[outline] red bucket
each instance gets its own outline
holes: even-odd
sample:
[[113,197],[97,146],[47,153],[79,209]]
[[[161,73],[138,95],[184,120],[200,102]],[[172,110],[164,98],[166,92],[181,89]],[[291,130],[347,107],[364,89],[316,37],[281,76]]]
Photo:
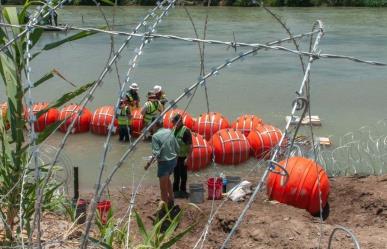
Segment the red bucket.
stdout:
[[208,191],[208,199],[211,200],[213,199],[217,200],[222,199],[222,188],[223,182],[222,178],[216,178],[216,182],[214,178],[209,178],[208,183],[207,181]]
[[107,200],[103,200],[105,201],[100,201],[97,206],[98,211],[101,219],[102,224],[106,224],[109,211],[111,207],[111,202]]

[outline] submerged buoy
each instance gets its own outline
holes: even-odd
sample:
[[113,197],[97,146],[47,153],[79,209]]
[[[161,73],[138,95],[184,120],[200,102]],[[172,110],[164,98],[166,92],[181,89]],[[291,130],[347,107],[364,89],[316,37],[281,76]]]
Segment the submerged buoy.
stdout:
[[269,125],[263,125],[257,127],[252,131],[250,133],[248,137],[247,138],[251,147],[254,156],[258,159],[268,158],[270,154],[270,152],[279,142],[282,136],[282,132],[277,128],[273,126]]
[[131,134],[136,137],[137,137],[141,134],[144,127],[144,123],[143,116],[140,109],[136,109],[132,111],[132,118],[130,127],[131,129]]
[[165,113],[165,114],[163,117],[163,124],[164,128],[173,128],[172,118],[177,114],[179,114],[182,116],[183,122],[183,123],[187,128],[192,129],[194,124],[194,122],[192,116],[187,112],[182,111],[184,110],[174,109]]
[[66,106],[60,111],[59,120],[64,121],[67,117],[68,119],[61,125],[59,130],[63,132],[67,132],[67,130],[75,117],[76,119],[73,129],[71,132],[74,133],[80,133],[89,131],[89,127],[92,115],[90,111],[86,108],[82,110],[80,115],[76,118],[77,114],[76,113],[80,108],[80,106],[73,104],[69,104],[71,105]]
[[191,171],[197,171],[201,170],[205,168],[211,163],[212,159],[212,153],[213,151],[211,146],[200,134],[194,133],[192,131],[192,150],[190,155],[188,155],[187,160],[187,169]]
[[[37,132],[41,132],[48,126],[58,121],[59,116],[60,114],[58,110],[54,108],[50,108],[50,109],[38,118],[34,123],[34,130]],[[38,112],[39,112],[47,108],[49,104],[47,102],[43,102],[41,103],[37,103],[32,106],[32,110],[35,116]],[[29,110],[25,110],[25,119],[29,121]]]
[[239,164],[249,159],[250,153],[250,147],[249,143],[247,139],[241,132],[234,129],[223,129],[214,134],[210,141],[214,151],[215,159],[216,163],[222,164],[235,165]]
[[209,140],[218,130],[229,128],[229,123],[228,119],[224,117],[221,113],[213,112],[209,112],[211,113],[204,113],[199,116],[195,122],[193,130],[198,133],[202,135],[206,140]]
[[7,118],[8,105],[7,102],[3,102],[5,103],[0,103],[0,116],[2,117],[5,127],[5,129],[9,129],[10,126]]
[[[326,173],[322,167],[314,161],[303,157],[292,157],[287,160],[289,161],[284,160],[278,163],[285,168],[289,175],[288,177],[271,172],[269,174],[266,185],[267,185],[267,193],[269,198],[285,204],[291,205],[298,208],[305,209],[313,215],[320,212],[320,190],[321,194],[322,208],[324,209],[327,204],[327,201],[330,189],[330,185],[328,177]],[[281,171],[281,169],[276,165],[275,171]]]
[[[115,110],[114,106],[106,105],[108,106],[103,106],[96,109],[93,114],[91,120],[90,124],[90,128],[91,132],[97,134],[102,135],[106,135],[108,134],[109,126],[115,114]],[[118,128],[118,122],[116,118],[114,121],[114,127]]]
[[247,137],[251,131],[257,127],[262,125],[264,124],[262,119],[254,115],[250,115],[246,114],[241,116],[240,116],[233,122],[232,127],[233,128],[239,131],[240,131]]

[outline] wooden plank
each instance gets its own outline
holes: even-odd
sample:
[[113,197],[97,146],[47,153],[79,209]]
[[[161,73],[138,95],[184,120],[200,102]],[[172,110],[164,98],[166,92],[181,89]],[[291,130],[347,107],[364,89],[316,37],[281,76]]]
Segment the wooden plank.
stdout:
[[[312,115],[309,119],[309,116],[304,117],[304,118],[301,122],[302,125],[307,125],[311,124],[315,126],[321,126],[321,121],[320,117],[316,115]],[[286,119],[286,123],[287,122],[291,121],[290,122],[291,125],[296,125],[298,122],[299,124],[300,117],[298,116],[293,116],[293,119],[291,119],[291,116],[286,116],[285,121]]]
[[317,138],[320,145],[329,146],[333,145],[332,144],[332,143],[329,137],[319,137]]

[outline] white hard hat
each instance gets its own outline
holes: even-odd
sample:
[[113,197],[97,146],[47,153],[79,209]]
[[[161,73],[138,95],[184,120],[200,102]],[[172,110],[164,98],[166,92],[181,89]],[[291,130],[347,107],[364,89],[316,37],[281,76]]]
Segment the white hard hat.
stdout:
[[130,85],[130,89],[137,90],[139,90],[139,87],[137,83],[133,83]]
[[159,85],[155,85],[153,88],[154,92],[157,93],[158,93],[162,91],[162,87]]

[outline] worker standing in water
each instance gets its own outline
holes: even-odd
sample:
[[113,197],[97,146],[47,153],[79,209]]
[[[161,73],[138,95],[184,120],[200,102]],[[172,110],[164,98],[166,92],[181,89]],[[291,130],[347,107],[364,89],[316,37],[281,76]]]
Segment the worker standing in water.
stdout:
[[153,88],[153,90],[155,94],[157,99],[159,100],[163,107],[165,107],[165,106],[168,101],[168,100],[165,93],[160,85],[155,85]]
[[119,141],[126,142],[130,141],[130,130],[131,114],[129,106],[124,102],[126,101],[121,100],[120,103],[119,109],[118,109],[116,114],[119,128]]
[[132,83],[129,88],[129,89],[126,93],[126,100],[128,103],[132,111],[135,109],[140,108],[140,99],[138,93],[139,87],[137,83]]
[[176,138],[180,148],[178,152],[177,162],[176,166],[174,170],[174,176],[173,189],[175,198],[188,198],[189,195],[186,190],[187,180],[187,156],[191,153],[192,147],[192,137],[190,129],[186,127],[183,123],[182,117],[180,114],[176,114],[172,119],[172,122],[174,126],[174,135]]
[[[144,119],[144,123],[145,127],[146,127],[160,115],[164,109],[163,106],[157,98],[153,91],[149,91],[151,92],[148,92],[148,100],[144,105],[142,108],[141,113],[143,115]],[[153,128],[149,130],[151,136],[154,132],[154,128]],[[145,138],[148,138],[146,137],[150,134],[146,134]]]

